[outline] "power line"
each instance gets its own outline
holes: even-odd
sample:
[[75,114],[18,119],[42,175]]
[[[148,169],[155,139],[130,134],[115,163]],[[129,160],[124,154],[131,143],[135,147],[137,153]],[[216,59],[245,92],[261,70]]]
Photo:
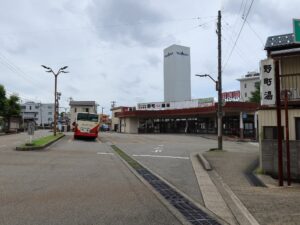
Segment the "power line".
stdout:
[[265,44],[262,39],[255,30],[250,24],[247,20],[246,22],[247,24],[252,31],[262,44],[263,48],[264,47],[264,43]]
[[[116,28],[124,26],[133,26],[147,24],[156,23],[152,20],[142,20],[140,21],[125,23],[108,24],[95,26],[93,27],[100,28],[112,28],[116,27]],[[86,26],[71,28],[56,28],[44,29],[40,29],[37,31],[16,31],[19,33],[25,33],[30,34],[46,32],[60,31],[67,30],[78,30],[91,29],[91,26],[89,25],[84,25]],[[199,16],[197,17],[187,18],[169,19],[159,22],[162,23],[173,23],[187,21],[197,20],[211,18],[216,18],[216,16]],[[0,33],[0,36],[7,35],[17,35],[12,32],[7,32],[9,33]]]
[[6,66],[9,70],[18,75],[31,84],[38,86],[40,86],[36,83],[32,81],[34,80],[31,80],[27,77],[31,77],[23,71],[17,66],[12,62],[2,53],[0,53],[0,61],[2,65]]
[[[228,26],[228,27],[223,26],[225,27],[222,27],[224,31],[226,31],[227,35],[229,32],[228,39],[227,36],[225,40],[228,44],[228,47],[233,46],[234,42],[234,40],[232,36],[232,34],[237,34],[234,30],[230,30],[232,29]],[[239,55],[241,54],[247,58],[248,59],[254,60],[253,56],[254,55],[245,53],[245,51],[237,45],[236,48],[239,52],[240,53]],[[229,55],[229,53],[228,51],[225,58]],[[245,42],[242,37],[241,36],[241,40],[243,40]],[[256,62],[257,62],[256,58],[255,61]],[[249,51],[248,48],[247,51]],[[230,44],[229,42],[230,40]]]
[[254,0],[252,0],[246,15],[243,21],[243,23],[241,27],[237,37],[231,50],[228,58],[227,59],[225,64],[224,65],[222,70],[226,70],[225,69],[229,61],[236,46],[240,36],[242,32],[244,26],[249,14],[251,9],[254,2]]

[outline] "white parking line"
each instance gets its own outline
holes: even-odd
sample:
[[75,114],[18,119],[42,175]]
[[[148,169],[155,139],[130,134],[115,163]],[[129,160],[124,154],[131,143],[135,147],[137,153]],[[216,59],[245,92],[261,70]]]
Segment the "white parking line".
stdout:
[[102,155],[114,155],[114,153],[102,152],[97,152],[97,154]]
[[189,157],[172,156],[155,155],[137,155],[133,154],[132,156],[137,157],[146,157],[161,158],[166,158],[181,159],[189,159]]

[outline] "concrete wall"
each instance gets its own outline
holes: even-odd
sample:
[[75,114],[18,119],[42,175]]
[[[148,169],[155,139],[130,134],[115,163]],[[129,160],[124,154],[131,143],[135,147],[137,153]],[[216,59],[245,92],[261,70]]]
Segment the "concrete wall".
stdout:
[[139,119],[137,118],[122,118],[120,119],[121,125],[121,133],[131,133],[133,134],[138,133],[138,127]]
[[[261,143],[261,148],[263,149],[261,157],[262,157],[262,164],[261,166],[264,172],[271,175],[275,177],[277,177],[278,173],[278,153],[277,148],[278,150],[277,140],[262,140]],[[296,180],[300,180],[300,151],[299,153],[300,145],[300,141],[290,141],[290,150],[291,174],[291,178]],[[286,158],[286,154],[285,141],[283,141],[283,165],[284,177],[288,177],[286,175],[286,162],[287,162]]]
[[[277,124],[276,110],[261,110],[258,112],[259,126],[259,130],[260,152],[260,167],[267,173],[276,177],[278,172],[278,151],[277,140],[264,140],[263,127],[266,126],[276,126]],[[300,109],[289,109],[289,129],[290,143],[291,175],[293,179],[300,180],[300,151],[299,153],[300,145],[300,141],[296,140],[296,135],[295,118],[300,116]],[[286,160],[285,141],[283,141],[283,154],[284,170],[284,174],[286,174]],[[284,127],[284,131],[283,135],[285,140],[285,113],[282,109],[281,114],[282,126]]]
[[176,45],[172,45],[164,50],[164,102],[177,101],[182,101],[191,100],[191,79],[190,52],[190,48],[182,46]]
[[114,130],[115,125],[118,125],[118,130],[115,131],[120,132],[120,119],[117,117],[115,117],[115,113],[123,111],[122,110],[122,108],[115,108],[117,109],[112,109],[111,124],[111,130]]

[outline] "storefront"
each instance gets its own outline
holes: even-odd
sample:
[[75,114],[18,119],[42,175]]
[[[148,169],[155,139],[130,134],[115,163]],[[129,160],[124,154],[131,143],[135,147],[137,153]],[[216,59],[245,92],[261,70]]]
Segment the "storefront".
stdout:
[[[214,106],[181,109],[165,110],[135,110],[118,112],[116,115],[120,120],[120,125],[121,127],[120,132],[129,133],[184,133],[207,134],[217,134],[217,104],[212,105]],[[224,114],[223,121],[223,130],[225,135],[229,135],[241,137],[254,138],[256,133],[255,118],[255,112],[258,107],[258,104],[245,102],[226,102],[223,107]]]

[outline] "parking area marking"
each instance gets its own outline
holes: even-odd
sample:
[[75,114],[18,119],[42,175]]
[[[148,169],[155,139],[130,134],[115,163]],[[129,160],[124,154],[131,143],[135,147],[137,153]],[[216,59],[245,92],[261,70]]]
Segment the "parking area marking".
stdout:
[[114,155],[114,153],[104,152],[97,152],[97,154],[102,155]]
[[173,156],[157,155],[138,155],[134,154],[131,156],[136,157],[146,157],[161,158],[165,158],[180,159],[189,159],[189,157]]

